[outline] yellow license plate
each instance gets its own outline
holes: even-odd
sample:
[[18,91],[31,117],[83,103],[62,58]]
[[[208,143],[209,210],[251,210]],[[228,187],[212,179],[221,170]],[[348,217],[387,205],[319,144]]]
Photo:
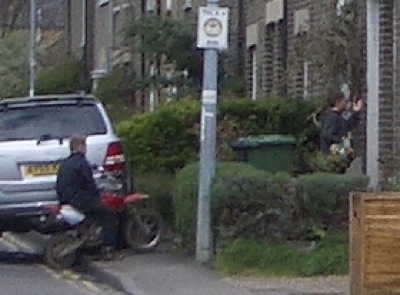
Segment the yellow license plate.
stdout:
[[27,165],[23,167],[25,177],[34,177],[47,176],[56,175],[58,171],[59,167],[59,164],[53,163],[51,164],[31,165]]

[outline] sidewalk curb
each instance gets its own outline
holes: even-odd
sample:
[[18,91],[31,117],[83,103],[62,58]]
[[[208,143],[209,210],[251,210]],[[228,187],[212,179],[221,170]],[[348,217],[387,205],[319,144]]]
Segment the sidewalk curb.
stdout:
[[[115,289],[128,295],[148,295],[148,294],[139,289],[135,286],[135,281],[127,279],[126,280],[124,276],[118,275],[110,269],[106,267],[101,265],[103,263],[96,262],[92,262],[88,264],[88,273],[103,281]],[[127,281],[129,280],[129,284]]]
[[116,290],[125,294],[130,295],[137,295],[136,292],[128,291],[128,290],[120,277],[110,271],[107,270],[99,265],[95,262],[88,262],[87,268],[88,274],[89,274],[95,277],[101,281],[112,287]]
[[[129,289],[124,282],[124,278],[116,274],[111,270],[107,269],[107,267],[101,265],[101,263],[88,261],[88,259],[83,260],[87,265],[87,272],[103,283],[110,286],[120,292],[124,293],[128,295],[147,295],[140,290],[135,287],[134,290],[129,290],[132,289],[132,281],[129,285]],[[44,244],[46,242],[46,238],[39,234],[34,232],[32,232],[25,234],[20,234],[5,232],[2,237],[6,242],[13,244],[21,248],[25,251],[33,252],[42,251],[40,254],[43,254]]]

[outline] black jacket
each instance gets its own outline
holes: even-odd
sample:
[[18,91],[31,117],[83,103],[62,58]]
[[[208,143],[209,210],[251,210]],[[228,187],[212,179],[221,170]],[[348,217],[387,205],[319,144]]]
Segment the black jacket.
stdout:
[[89,199],[98,198],[99,196],[99,192],[95,183],[93,176],[91,167],[83,154],[73,154],[63,161],[57,174],[56,189],[59,200],[63,204],[71,204],[72,199],[73,200],[84,203]]
[[349,119],[344,119],[340,112],[329,109],[325,113],[322,118],[321,146],[321,151],[325,153],[329,153],[329,149],[332,144],[340,144],[343,137],[347,137],[348,132],[352,131],[358,124],[360,120],[359,112],[352,113]]

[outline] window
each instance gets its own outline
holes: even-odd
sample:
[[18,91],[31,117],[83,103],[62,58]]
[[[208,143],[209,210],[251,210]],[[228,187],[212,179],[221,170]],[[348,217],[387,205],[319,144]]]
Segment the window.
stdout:
[[98,134],[106,134],[107,129],[103,119],[96,105],[92,103],[79,106],[75,104],[42,105],[29,107],[11,106],[7,109],[0,110],[0,141],[27,140],[38,139],[44,135],[48,135],[54,137],[60,137],[65,138],[75,134],[93,135]]

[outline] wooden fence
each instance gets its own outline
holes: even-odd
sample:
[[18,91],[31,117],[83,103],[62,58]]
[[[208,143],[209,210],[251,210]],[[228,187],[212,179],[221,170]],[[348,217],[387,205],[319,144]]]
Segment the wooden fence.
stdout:
[[400,294],[400,193],[356,193],[351,196],[350,201],[350,276],[351,282],[350,291],[351,295],[378,295]]

